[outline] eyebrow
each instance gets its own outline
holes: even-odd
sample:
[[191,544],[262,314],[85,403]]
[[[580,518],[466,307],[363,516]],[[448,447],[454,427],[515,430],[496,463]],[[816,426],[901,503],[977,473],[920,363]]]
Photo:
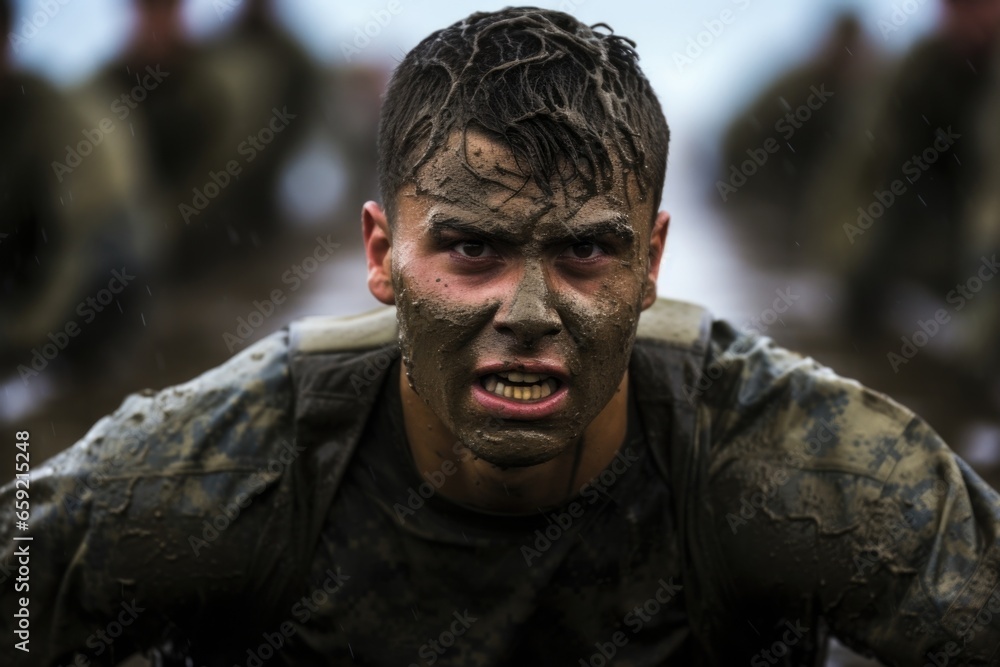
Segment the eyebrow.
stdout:
[[[564,223],[562,233],[546,235],[543,239],[546,245],[554,245],[589,239],[596,239],[612,236],[627,244],[634,242],[635,233],[629,223],[627,215],[617,214],[610,217],[590,222],[572,224]],[[429,221],[431,236],[440,240],[446,231],[452,231],[502,242],[511,245],[516,245],[522,241],[522,237],[498,225],[489,225],[485,226],[473,221],[462,220],[446,214],[433,214]]]
[[615,214],[610,217],[571,225],[567,224],[562,225],[567,233],[557,239],[562,241],[577,240],[581,238],[588,239],[594,239],[612,236],[628,244],[632,243],[635,237],[635,233],[629,222],[628,216],[621,214]]
[[519,236],[496,225],[485,226],[475,222],[463,220],[444,214],[435,214],[430,217],[429,223],[430,227],[429,231],[433,238],[440,240],[445,232],[449,231],[496,240],[512,245],[517,244],[520,240]]

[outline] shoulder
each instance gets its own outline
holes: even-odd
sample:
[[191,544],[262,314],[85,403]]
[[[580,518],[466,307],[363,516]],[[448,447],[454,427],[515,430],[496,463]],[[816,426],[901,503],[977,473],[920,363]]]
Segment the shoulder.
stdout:
[[258,492],[276,484],[283,466],[272,466],[292,444],[292,412],[294,400],[287,363],[287,334],[278,333],[265,338],[223,364],[186,383],[156,391],[147,390],[128,396],[116,411],[97,422],[83,438],[72,447],[46,462],[32,475],[32,483],[49,488],[64,510],[53,515],[71,523],[84,517],[92,527],[104,522],[111,526],[139,525],[156,519],[175,520],[189,529],[218,511],[218,507],[252,488]]
[[[52,594],[55,604],[103,611],[113,610],[124,595],[149,603],[178,621],[201,614],[194,602],[200,599],[222,600],[252,592],[269,601],[281,593],[293,572],[295,555],[277,547],[291,526],[298,472],[293,462],[300,457],[292,429],[292,395],[287,364],[287,334],[275,333],[220,366],[187,383],[156,392],[148,391],[130,395],[114,413],[100,420],[77,444],[32,471],[32,529],[45,537],[35,556],[47,575],[38,581],[40,595]],[[13,494],[12,484],[0,490],[0,500]],[[282,572],[282,576],[258,576],[269,571]]]
[[211,471],[245,467],[267,459],[269,438],[288,426],[293,398],[289,380],[287,334],[280,332],[263,339],[221,365],[188,382],[158,391],[145,390],[128,396],[115,412],[99,421],[67,454],[78,463],[101,464],[110,469],[126,466],[132,475],[162,474],[164,470]]
[[[708,367],[718,366],[717,378],[705,390],[702,412],[709,435],[708,486],[715,530],[745,593],[770,597],[777,591],[816,590],[819,581],[849,581],[858,555],[893,531],[899,566],[913,567],[936,529],[934,515],[944,489],[963,483],[959,460],[928,424],[908,409],[884,395],[839,375],[813,360],[782,348],[766,337],[737,333],[728,325],[719,322]],[[812,562],[791,568],[790,562],[809,557]],[[955,512],[955,521],[970,518],[963,512]],[[774,569],[777,556],[787,565]],[[774,551],[775,544],[784,545],[780,555]]]
[[778,346],[769,337],[737,332],[726,322],[718,321],[714,324],[710,349],[697,391],[711,416],[714,470],[760,458],[800,468],[841,472],[883,480],[905,452],[934,454],[944,446],[937,437],[916,415],[887,396],[840,375],[812,359]]

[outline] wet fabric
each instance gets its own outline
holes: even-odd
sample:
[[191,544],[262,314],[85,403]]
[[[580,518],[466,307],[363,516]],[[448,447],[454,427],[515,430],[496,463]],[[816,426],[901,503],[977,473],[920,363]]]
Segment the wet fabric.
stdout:
[[[30,576],[31,654],[0,644],[2,664],[71,664],[75,651],[94,664],[110,664],[139,647],[155,647],[162,663],[209,665],[306,664],[548,664],[557,640],[566,642],[584,664],[601,664],[605,652],[628,656],[641,645],[626,617],[629,607],[668,597],[662,584],[684,586],[648,618],[659,647],[632,664],[820,664],[827,633],[892,665],[1000,665],[1000,498],[918,418],[890,400],[762,338],[740,334],[725,322],[715,322],[701,347],[647,338],[636,341],[629,368],[634,402],[629,439],[639,423],[647,455],[568,530],[584,537],[561,536],[517,577],[500,565],[507,533],[520,535],[543,524],[484,516],[475,535],[461,508],[442,509],[436,496],[412,516],[396,512],[407,500],[414,470],[392,485],[392,470],[369,449],[372,429],[392,429],[383,392],[400,356],[394,345],[289,356],[288,334],[275,334],[189,384],[133,396],[72,448],[33,470],[31,482]],[[0,619],[9,639],[19,599],[13,525],[0,525]],[[14,486],[0,492],[0,505],[13,506]],[[507,596],[508,606],[476,606]],[[406,482],[400,496],[385,491]]]
[[330,609],[296,626],[298,630],[285,657],[289,664],[320,663],[324,657],[375,665],[440,664],[530,665],[544,655],[546,664],[569,665],[608,653],[621,665],[661,664],[666,657],[681,655],[690,636],[681,593],[679,562],[667,487],[648,451],[634,400],[630,404],[629,431],[618,458],[573,501],[536,515],[489,515],[457,505],[435,493],[438,485],[457,468],[451,464],[419,476],[404,436],[397,359],[388,373],[354,461],[345,475],[322,534],[313,567],[314,579],[320,580],[331,562],[350,576]]

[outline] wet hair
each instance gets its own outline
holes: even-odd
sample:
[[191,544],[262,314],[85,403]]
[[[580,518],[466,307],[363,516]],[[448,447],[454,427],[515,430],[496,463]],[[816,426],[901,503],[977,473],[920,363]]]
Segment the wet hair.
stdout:
[[378,149],[379,189],[391,224],[396,216],[396,194],[456,131],[482,130],[510,146],[521,170],[549,195],[554,176],[565,180],[565,165],[569,165],[570,178],[581,179],[589,195],[612,188],[616,169],[633,176],[643,200],[650,196],[658,206],[666,170],[669,130],[657,97],[640,69],[634,41],[613,33],[605,23],[588,27],[564,12],[527,7],[473,15],[427,37],[406,55],[393,74],[384,99],[379,128]]

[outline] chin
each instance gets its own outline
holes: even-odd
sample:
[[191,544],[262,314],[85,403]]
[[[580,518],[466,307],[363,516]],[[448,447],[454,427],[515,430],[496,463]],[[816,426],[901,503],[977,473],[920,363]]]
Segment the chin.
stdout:
[[571,447],[580,436],[556,438],[551,434],[525,433],[518,433],[516,429],[511,429],[504,433],[496,433],[485,436],[481,434],[471,434],[471,437],[462,439],[468,449],[477,457],[493,465],[503,469],[528,467],[543,464],[557,457]]

